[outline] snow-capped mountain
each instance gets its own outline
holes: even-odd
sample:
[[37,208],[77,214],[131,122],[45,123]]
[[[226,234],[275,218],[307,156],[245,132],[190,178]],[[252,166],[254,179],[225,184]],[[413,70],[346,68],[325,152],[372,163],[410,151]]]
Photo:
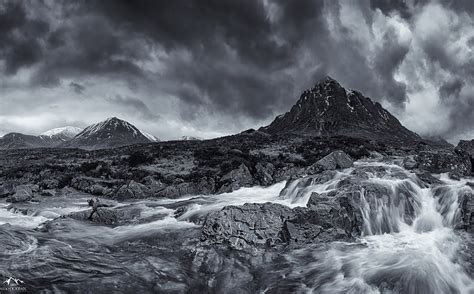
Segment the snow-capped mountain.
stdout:
[[423,140],[417,134],[407,129],[391,114],[378,103],[364,96],[360,92],[344,89],[337,81],[327,76],[314,87],[303,92],[300,98],[290,111],[277,117],[270,125],[260,128],[261,131],[271,134],[293,133],[320,136],[330,136],[341,135],[395,143],[411,143]]
[[64,126],[66,127],[56,128],[52,129],[40,134],[40,136],[47,137],[54,139],[57,139],[64,142],[72,139],[73,138],[82,131],[82,129],[77,127],[69,126]]
[[177,140],[183,141],[187,141],[202,140],[202,138],[193,136],[182,136]]
[[91,125],[86,128],[69,141],[64,143],[61,147],[91,149],[101,149],[117,147],[139,143],[149,143],[154,141],[145,136],[138,128],[123,120],[121,120],[115,117],[112,117],[96,124]]

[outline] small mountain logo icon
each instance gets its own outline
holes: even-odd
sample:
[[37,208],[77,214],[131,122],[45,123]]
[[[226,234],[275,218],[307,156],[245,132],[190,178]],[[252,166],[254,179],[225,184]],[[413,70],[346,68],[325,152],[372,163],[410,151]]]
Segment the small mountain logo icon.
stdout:
[[10,287],[13,287],[18,286],[22,284],[24,284],[25,283],[21,280],[13,277],[10,277],[8,278],[2,283],[5,284]]

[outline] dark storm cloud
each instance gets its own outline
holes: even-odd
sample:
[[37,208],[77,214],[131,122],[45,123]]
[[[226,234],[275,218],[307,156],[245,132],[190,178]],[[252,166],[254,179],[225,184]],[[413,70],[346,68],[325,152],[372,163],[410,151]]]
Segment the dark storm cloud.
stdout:
[[[136,113],[146,120],[157,120],[160,109],[150,109],[168,96],[178,100],[180,119],[191,123],[202,118],[202,113],[224,117],[228,129],[244,120],[255,122],[271,118],[274,114],[286,111],[295,101],[301,91],[312,86],[322,77],[329,74],[348,87],[360,90],[377,101],[386,101],[402,112],[408,100],[408,87],[412,84],[422,87],[420,79],[436,86],[440,84],[435,65],[439,65],[450,81],[466,80],[465,84],[471,84],[474,76],[474,63],[473,58],[462,60],[448,48],[449,38],[463,36],[462,28],[466,22],[461,22],[448,30],[450,35],[443,38],[430,36],[411,42],[399,37],[399,28],[387,21],[403,22],[408,30],[413,30],[420,15],[428,5],[440,5],[444,11],[452,10],[455,15],[473,12],[473,1],[377,0],[344,1],[302,0],[291,1],[277,0],[187,0],[165,1],[89,0],[48,2],[47,1],[7,1],[0,5],[0,58],[4,63],[4,76],[12,76],[22,68],[31,70],[29,78],[30,87],[57,89],[63,86],[63,80],[72,92],[84,95],[84,84],[88,85],[87,94],[93,94],[94,82],[109,90],[109,95],[99,94],[100,98]],[[438,91],[444,100],[458,99],[459,103],[448,103],[449,108],[472,107],[466,86],[446,83]],[[397,77],[403,64],[410,59],[430,69],[421,74],[418,69],[404,70],[404,78]],[[107,83],[124,82],[133,94],[126,93]],[[463,129],[463,121],[452,116],[453,129]],[[421,46],[421,53],[413,50],[413,46]]]
[[117,96],[107,98],[108,101],[116,105],[123,106],[132,109],[137,112],[144,118],[148,120],[156,120],[159,116],[153,113],[144,102],[137,98],[127,96],[115,95]]
[[71,90],[77,94],[81,94],[85,91],[86,87],[78,83],[72,82],[71,81],[69,85],[71,89]]
[[40,44],[41,38],[46,35],[49,29],[49,25],[44,21],[27,17],[25,10],[21,2],[4,2],[0,4],[0,59],[5,60],[5,73],[9,75],[14,74],[22,67],[30,66],[40,60],[43,54],[43,50]]
[[451,97],[459,97],[460,94],[463,87],[465,83],[460,79],[452,79],[454,80],[447,81],[441,86],[439,90],[441,100],[450,100]]

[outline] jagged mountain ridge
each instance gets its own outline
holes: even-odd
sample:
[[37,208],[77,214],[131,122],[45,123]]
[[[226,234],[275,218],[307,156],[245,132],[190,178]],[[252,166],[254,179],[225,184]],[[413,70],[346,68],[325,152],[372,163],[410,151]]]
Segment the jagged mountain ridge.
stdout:
[[147,143],[154,142],[133,125],[123,120],[113,117],[96,124],[90,125],[72,139],[61,145],[61,147],[71,148],[94,149],[102,149],[111,148],[140,143]]
[[378,102],[374,102],[357,91],[344,89],[334,78],[326,77],[312,88],[303,92],[296,104],[286,113],[277,117],[270,125],[258,129],[270,134],[291,133],[318,136],[335,136],[340,135],[396,143],[414,143],[422,140],[420,136],[404,127],[393,115],[381,106]]

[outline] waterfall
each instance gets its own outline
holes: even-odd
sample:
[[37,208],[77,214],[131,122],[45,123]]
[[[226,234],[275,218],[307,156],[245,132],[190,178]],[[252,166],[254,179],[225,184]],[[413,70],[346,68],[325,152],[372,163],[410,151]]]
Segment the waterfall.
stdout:
[[304,280],[304,289],[318,293],[474,293],[474,283],[471,277],[467,274],[469,265],[463,264],[462,258],[472,258],[471,253],[462,251],[463,246],[472,246],[471,236],[455,229],[461,222],[460,204],[464,196],[473,193],[472,188],[466,185],[466,180],[456,181],[449,180],[446,175],[439,175],[440,183],[433,185],[424,184],[412,173],[391,163],[376,163],[360,162],[352,169],[348,169],[328,176],[328,180],[323,181],[321,176],[312,176],[289,183],[280,196],[285,199],[307,203],[315,191],[326,197],[349,197],[353,206],[358,208],[363,220],[362,232],[359,241],[362,246],[342,242],[333,244],[329,250],[322,252],[318,249],[306,250],[289,254],[289,259],[298,270],[298,274],[289,274],[289,279]]

